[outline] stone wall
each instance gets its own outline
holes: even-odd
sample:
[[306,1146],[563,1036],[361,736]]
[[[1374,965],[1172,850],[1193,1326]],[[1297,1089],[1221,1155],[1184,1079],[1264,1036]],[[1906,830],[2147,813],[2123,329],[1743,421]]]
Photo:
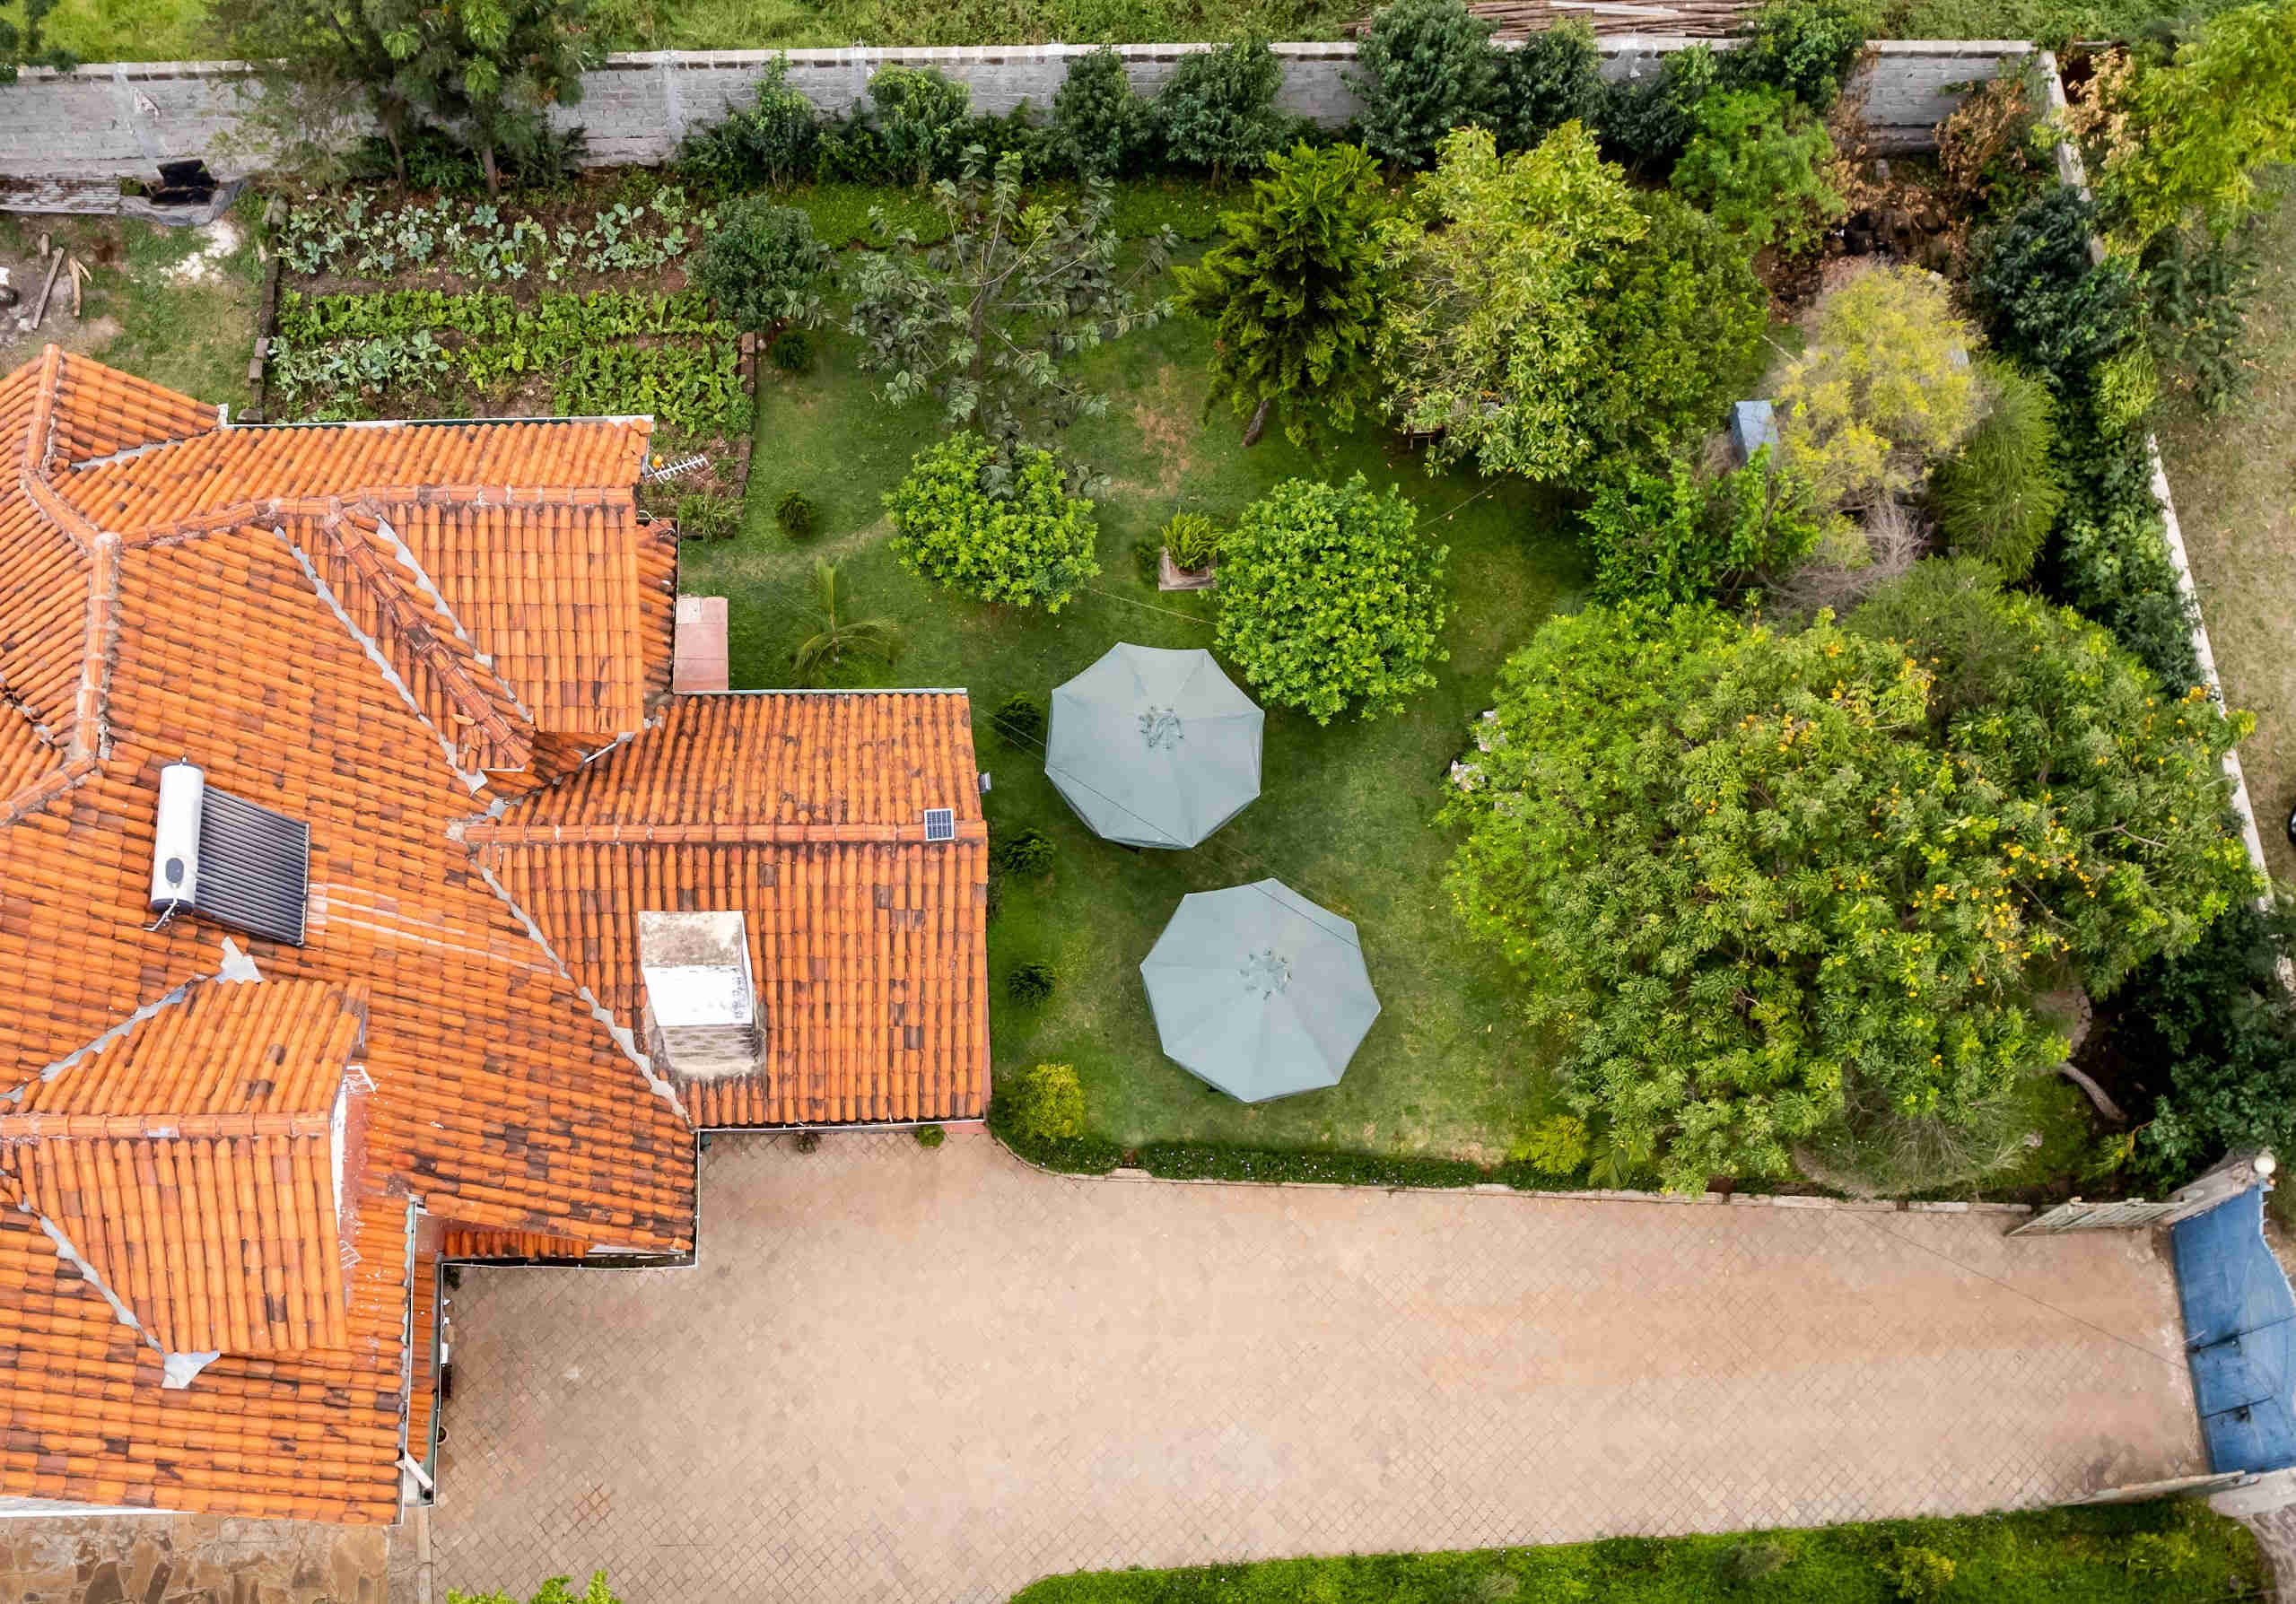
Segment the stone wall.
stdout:
[[382,1528],[146,1513],[119,1517],[0,1520],[0,1599],[11,1604],[387,1604],[388,1530]]
[[[14,86],[0,87],[0,174],[28,178],[150,177],[161,160],[203,156],[220,176],[236,176],[261,165],[261,153],[238,126],[243,96],[254,92],[241,63],[95,64],[65,73],[28,68]],[[658,162],[672,153],[681,137],[748,99],[774,51],[619,54],[585,77],[582,100],[557,114],[560,122],[585,126],[593,160],[599,163]],[[1087,46],[1044,46],[896,49],[846,48],[788,52],[791,83],[826,111],[843,111],[864,95],[869,75],[887,62],[934,66],[971,87],[976,109],[1000,115],[1022,101],[1048,108],[1072,59]],[[1920,149],[1957,100],[1959,86],[1990,75],[1998,62],[2029,49],[2022,41],[1882,41],[1849,92],[1862,103],[1878,150]],[[1277,45],[1286,72],[1279,105],[1331,126],[1347,122],[1358,105],[1348,82],[1356,48],[1337,43]],[[1695,41],[1672,37],[1623,35],[1601,40],[1606,76],[1627,77],[1651,70],[1666,53]],[[1143,94],[1159,91],[1183,57],[1206,46],[1144,44],[1122,47],[1131,79]]]

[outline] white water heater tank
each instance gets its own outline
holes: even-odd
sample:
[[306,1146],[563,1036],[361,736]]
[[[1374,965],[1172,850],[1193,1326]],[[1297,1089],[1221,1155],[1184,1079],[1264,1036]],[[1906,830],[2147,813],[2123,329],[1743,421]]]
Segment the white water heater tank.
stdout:
[[191,908],[196,896],[199,843],[205,786],[203,771],[186,761],[165,765],[161,771],[149,907],[170,912]]

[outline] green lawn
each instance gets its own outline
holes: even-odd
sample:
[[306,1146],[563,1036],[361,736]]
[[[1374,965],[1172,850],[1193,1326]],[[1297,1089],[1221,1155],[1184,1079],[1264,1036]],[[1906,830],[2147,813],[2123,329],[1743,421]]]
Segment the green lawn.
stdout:
[[[1566,1547],[1280,1561],[1183,1570],[1085,1573],[1041,1580],[1016,1596],[1015,1604],[1890,1604],[1915,1597],[1943,1604],[2204,1604],[2263,1597],[2269,1569],[2247,1530],[2189,1500],[1952,1519],[1886,1522],[1726,1537],[1628,1539]],[[1938,1556],[1951,1565],[1926,1591],[1903,1591],[1894,1578],[1912,1552]]]
[[[1513,980],[1497,963],[1461,938],[1440,882],[1451,841],[1432,824],[1443,773],[1488,698],[1497,667],[1583,580],[1578,556],[1548,502],[1525,485],[1428,475],[1381,429],[1331,443],[1319,463],[1275,432],[1248,454],[1226,413],[1204,419],[1208,330],[1185,318],[1131,336],[1101,353],[1094,370],[1113,398],[1109,415],[1072,431],[1071,450],[1113,479],[1099,507],[1103,576],[1055,617],[958,599],[904,572],[889,553],[878,498],[940,426],[934,407],[887,408],[852,367],[843,336],[821,338],[823,362],[803,379],[770,373],[761,388],[746,533],[723,545],[685,547],[682,588],[729,596],[735,684],[786,684],[788,648],[806,632],[813,560],[837,558],[852,607],[899,620],[910,642],[893,668],[849,675],[847,684],[964,685],[972,692],[993,828],[1043,827],[1061,850],[1047,884],[1009,886],[991,932],[995,1062],[1000,1071],[1043,1059],[1073,1062],[1085,1082],[1095,1129],[1122,1143],[1179,1138],[1498,1160],[1516,1130],[1554,1107],[1547,1056],[1520,1021]],[[1422,510],[1422,527],[1452,548],[1453,611],[1440,684],[1396,717],[1330,726],[1277,711],[1267,719],[1263,797],[1196,851],[1139,854],[1097,841],[1043,778],[1040,753],[1003,745],[986,726],[989,712],[1017,691],[1043,695],[1121,640],[1157,646],[1210,646],[1209,599],[1158,593],[1134,552],[1178,509],[1228,519],[1279,479],[1363,471],[1377,484],[1400,482]],[[1204,1086],[1160,1055],[1136,967],[1183,894],[1273,876],[1357,921],[1384,1010],[1340,1087],[1251,1109]],[[1055,965],[1061,989],[1042,1009],[1022,1010],[1004,998],[1001,977],[1031,959]],[[815,539],[797,546],[773,530],[769,510],[791,487],[816,499],[822,519]]]

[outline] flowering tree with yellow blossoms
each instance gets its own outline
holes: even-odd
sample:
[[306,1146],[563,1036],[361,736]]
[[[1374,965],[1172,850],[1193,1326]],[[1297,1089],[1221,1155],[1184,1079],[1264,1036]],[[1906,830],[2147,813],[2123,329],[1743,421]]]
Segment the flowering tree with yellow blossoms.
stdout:
[[[1650,1157],[1669,1187],[1785,1172],[1797,1141],[1838,1126],[1850,1103],[1951,1128],[1997,1106],[2023,1076],[2059,1063],[2067,1045],[2033,1010],[2035,981],[2064,964],[2108,986],[2142,957],[2191,944],[2206,918],[2248,887],[2244,859],[2222,834],[2221,754],[2241,728],[2206,703],[2167,697],[2136,664],[2072,615],[2019,606],[2000,622],[2016,639],[1981,668],[1830,620],[1785,633],[1701,608],[1661,615],[1595,607],[1550,622],[1501,674],[1496,726],[1446,815],[1468,830],[1448,882],[1465,922],[1525,971],[1533,1019],[1562,1033],[1573,1100],[1604,1121],[1615,1147]],[[2034,697],[2030,714],[2000,699]]]

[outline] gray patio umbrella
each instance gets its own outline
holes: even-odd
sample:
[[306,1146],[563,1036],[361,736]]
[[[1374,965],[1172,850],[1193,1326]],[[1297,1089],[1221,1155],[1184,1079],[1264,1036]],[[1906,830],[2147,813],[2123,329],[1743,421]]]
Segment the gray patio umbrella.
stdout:
[[1270,877],[1247,885],[1187,895],[1140,966],[1165,1052],[1190,1072],[1244,1102],[1258,1102],[1336,1085],[1381,1008],[1367,975],[1354,924],[1306,900]]
[[1197,845],[1259,795],[1263,712],[1221,672],[1208,651],[1120,644],[1052,693],[1044,771],[1078,815],[1102,838],[1137,847],[1183,849]]

